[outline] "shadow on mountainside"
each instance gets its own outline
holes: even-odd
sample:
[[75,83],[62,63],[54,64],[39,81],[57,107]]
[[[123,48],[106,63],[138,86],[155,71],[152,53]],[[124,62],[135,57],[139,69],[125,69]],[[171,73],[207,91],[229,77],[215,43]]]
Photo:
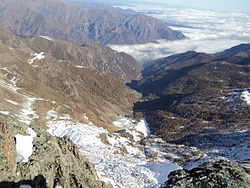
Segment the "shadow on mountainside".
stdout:
[[[130,83],[127,84],[128,87],[137,91],[138,92],[142,93],[143,97],[147,96],[151,94],[160,95],[162,95],[167,88],[173,83],[182,77],[187,76],[191,71],[204,65],[205,64],[198,64],[190,66],[179,69],[164,70],[154,75],[148,76],[143,73],[144,79],[138,81],[134,80]],[[171,91],[167,92],[170,93],[170,92]]]
[[32,188],[30,187],[35,188],[47,188],[46,184],[46,180],[45,179],[42,175],[40,175],[36,176],[33,180],[24,180],[17,182],[0,182],[0,188]]
[[167,94],[167,95],[159,97],[159,98],[149,100],[135,103],[133,108],[134,112],[146,112],[160,110],[168,110],[173,105],[174,101],[175,103],[185,97],[189,95],[187,94]]
[[250,149],[250,129],[248,129],[248,130],[240,132],[230,133],[224,134],[220,134],[200,135],[191,135],[183,137],[183,138],[170,141],[172,143],[179,144],[183,144],[192,147],[196,147],[203,150],[203,149],[216,148],[220,150],[220,148],[228,148],[229,150],[234,149],[238,147],[243,147],[249,151]]

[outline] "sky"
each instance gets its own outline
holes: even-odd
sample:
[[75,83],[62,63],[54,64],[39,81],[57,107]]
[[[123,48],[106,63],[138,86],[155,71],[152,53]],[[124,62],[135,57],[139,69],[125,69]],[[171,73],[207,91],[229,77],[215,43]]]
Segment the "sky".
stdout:
[[148,1],[153,3],[160,2],[158,3],[168,4],[191,7],[201,8],[206,9],[204,8],[212,9],[231,10],[243,10],[250,11],[250,1],[248,0],[148,0]]
[[72,1],[93,2],[97,2],[114,5],[134,4],[140,4],[145,5],[146,2],[154,4],[159,3],[167,5],[167,4],[191,8],[213,9],[216,10],[240,10],[249,11],[250,13],[250,0],[104,0],[106,1],[100,0],[69,0]]

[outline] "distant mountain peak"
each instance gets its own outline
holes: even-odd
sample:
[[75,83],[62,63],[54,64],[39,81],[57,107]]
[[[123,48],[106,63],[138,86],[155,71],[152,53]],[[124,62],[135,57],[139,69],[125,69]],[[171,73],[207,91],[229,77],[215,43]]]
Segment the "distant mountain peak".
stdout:
[[80,45],[90,41],[105,44],[134,44],[150,42],[154,41],[158,39],[175,40],[186,38],[181,32],[172,30],[164,23],[152,17],[141,15],[123,13],[113,9],[87,9],[80,6],[59,0],[39,0],[35,1],[29,0],[9,0],[1,2],[0,7],[1,10],[0,15],[0,25],[9,29],[17,35],[24,37],[31,37],[43,35],[47,36],[48,35],[61,39],[75,43]]

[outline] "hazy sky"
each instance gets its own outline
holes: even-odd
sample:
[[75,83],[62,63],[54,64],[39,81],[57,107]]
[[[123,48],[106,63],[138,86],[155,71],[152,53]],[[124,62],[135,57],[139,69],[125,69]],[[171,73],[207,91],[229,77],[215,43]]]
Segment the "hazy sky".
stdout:
[[136,3],[137,4],[141,4],[145,5],[146,2],[154,3],[159,3],[172,5],[176,5],[186,7],[198,8],[207,9],[213,9],[232,10],[242,10],[249,11],[250,13],[250,0],[67,0],[70,1],[79,1],[98,2],[108,4],[116,5]]
[[157,2],[167,4],[179,5],[184,6],[202,8],[214,9],[233,10],[243,10],[250,11],[250,0],[146,0],[153,3]]

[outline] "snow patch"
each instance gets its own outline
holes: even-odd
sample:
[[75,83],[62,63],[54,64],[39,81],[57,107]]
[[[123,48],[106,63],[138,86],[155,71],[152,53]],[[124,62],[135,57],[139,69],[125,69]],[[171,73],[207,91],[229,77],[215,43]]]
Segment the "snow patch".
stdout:
[[7,115],[9,115],[11,113],[7,111],[0,111],[0,114]]
[[146,137],[150,134],[149,127],[146,121],[144,119],[142,120],[138,123],[137,124],[135,127],[135,129],[139,132],[143,133],[144,137]]
[[247,105],[250,105],[250,94],[249,90],[244,90],[246,91],[243,91],[241,95],[241,99],[247,103]]
[[66,114],[62,115],[64,116],[59,116],[59,119],[62,120],[71,120],[71,119],[70,115]]
[[46,39],[50,41],[54,41],[54,40],[47,36],[38,36],[45,39]]
[[29,162],[29,158],[32,154],[33,142],[34,137],[38,136],[36,134],[36,133],[33,129],[29,128],[28,127],[28,132],[29,136],[27,136],[19,134],[15,135],[16,143],[16,149],[17,155],[16,162],[27,163]]
[[18,79],[17,80],[16,74],[13,74],[10,70],[9,71],[7,67],[3,67],[5,68],[0,68],[0,70],[3,70],[9,73],[10,74],[11,74],[15,75],[11,80],[8,80],[7,76],[6,75],[8,74],[2,75],[1,74],[0,72],[0,86],[14,92],[18,92],[16,91],[20,88],[17,87],[17,83]]
[[246,105],[250,105],[250,89],[236,89],[234,90],[226,96],[222,98],[224,98],[228,100],[226,101],[231,102],[236,103],[242,101],[244,101],[248,104]]
[[164,163],[154,164],[150,164],[142,165],[145,167],[149,169],[153,172],[155,173],[157,179],[159,184],[161,185],[165,183],[168,178],[168,175],[173,171],[180,169],[183,169],[180,166],[175,163],[167,162],[162,162]]
[[31,128],[28,128],[28,134],[32,137],[34,138],[37,137],[37,133]]
[[35,56],[34,58],[28,60],[28,62],[31,66],[33,64],[35,60],[41,60],[45,58],[44,53],[45,52],[40,52],[42,53],[34,53],[30,55]]
[[85,68],[82,66],[74,66],[77,68]]
[[5,99],[6,101],[14,105],[17,105],[20,104],[12,100]]
[[19,114],[17,116],[19,119],[19,121],[25,124],[30,125],[33,120],[37,118],[39,118],[35,111],[34,111],[32,106],[33,106],[34,101],[38,100],[38,98],[31,97],[25,96],[23,96],[27,99],[25,101],[22,105],[22,109],[21,109]]
[[63,188],[63,186],[57,185],[56,184],[55,188]]
[[121,129],[125,130],[132,135],[133,135],[135,141],[137,141],[141,140],[142,137],[147,137],[150,133],[149,127],[146,121],[147,120],[142,119],[142,120],[138,122],[129,118],[125,117],[121,117],[121,118],[115,121],[113,121],[113,125],[118,128]]
[[54,109],[49,111],[48,110],[46,117],[47,120],[56,120],[58,117],[57,113]]

